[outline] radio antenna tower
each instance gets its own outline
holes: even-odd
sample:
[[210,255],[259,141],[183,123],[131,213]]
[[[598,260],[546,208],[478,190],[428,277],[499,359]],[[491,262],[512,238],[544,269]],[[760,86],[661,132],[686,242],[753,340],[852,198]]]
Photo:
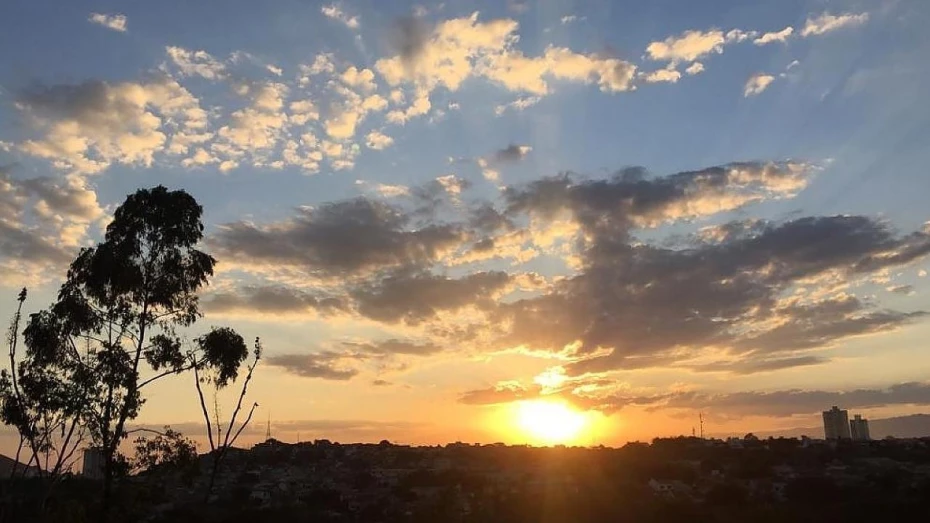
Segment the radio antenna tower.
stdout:
[[271,419],[270,412],[269,410],[268,418],[266,426],[266,441],[271,439],[271,430],[270,421]]
[[704,422],[703,413],[699,412],[700,431],[700,435],[701,439],[704,439]]

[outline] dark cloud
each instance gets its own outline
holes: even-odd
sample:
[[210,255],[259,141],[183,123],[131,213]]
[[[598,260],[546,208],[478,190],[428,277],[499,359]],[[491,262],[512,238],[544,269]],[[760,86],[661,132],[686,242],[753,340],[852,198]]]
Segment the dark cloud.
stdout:
[[0,261],[4,258],[43,265],[60,266],[66,265],[75,253],[69,249],[61,248],[35,232],[0,221]]
[[[861,272],[862,259],[886,261],[877,268],[892,266],[902,258],[887,253],[907,252],[927,239],[920,235],[898,236],[884,224],[864,217],[838,216],[818,218],[804,218],[781,224],[768,224],[754,234],[680,250],[661,248],[596,235],[583,254],[587,267],[578,275],[559,284],[552,293],[503,305],[498,309],[499,319],[513,325],[507,343],[558,350],[576,340],[581,342],[581,356],[598,348],[611,349],[610,354],[580,361],[569,366],[573,372],[596,372],[629,367],[633,355],[682,360],[705,346],[727,346],[746,357],[756,359],[774,352],[822,347],[846,337],[890,330],[923,316],[922,312],[907,313],[879,310],[849,295],[803,304],[781,305],[783,294],[796,285],[834,272],[852,277]],[[609,221],[594,226],[608,229]],[[777,319],[778,327],[766,326]]]
[[389,44],[396,55],[400,56],[406,68],[411,69],[422,54],[431,31],[431,27],[420,18],[411,16],[397,19],[394,24],[389,36]]
[[343,342],[342,345],[347,349],[360,352],[365,354],[380,355],[416,355],[420,356],[434,354],[441,350],[440,346],[430,343],[417,343],[409,341],[394,339],[380,341],[363,343],[355,342]]
[[371,384],[378,387],[391,386],[392,384],[391,382],[381,379],[374,379]]
[[273,366],[280,367],[291,373],[304,377],[343,381],[351,379],[359,373],[357,369],[345,367],[342,362],[344,355],[337,352],[326,351],[312,354],[292,354],[272,355],[267,358],[267,363]]
[[111,87],[106,83],[95,79],[74,85],[67,84],[50,86],[34,85],[20,93],[17,101],[40,117],[61,117],[92,125],[104,125],[103,115],[110,112],[123,113],[125,117],[139,112],[137,107],[131,107],[131,100],[108,96]]
[[[419,342],[391,338],[383,340],[367,342],[346,341],[330,345],[334,348],[303,354],[287,354],[271,356],[267,359],[270,365],[284,368],[288,372],[304,377],[343,381],[354,378],[366,368],[373,368],[379,371],[390,370],[403,370],[406,366],[402,363],[398,364],[397,358],[411,356],[422,357],[440,352],[443,347],[427,342]],[[387,385],[386,381],[379,385]]]
[[714,394],[694,392],[685,392],[666,395],[660,408],[685,409],[701,409],[729,417],[760,416],[787,416],[817,413],[835,404],[850,409],[861,409],[881,407],[893,405],[930,405],[930,383],[909,382],[895,385],[882,389],[858,389],[847,391],[801,390],[787,390],[768,392],[743,392]]
[[846,391],[805,390],[797,389],[766,392],[731,392],[715,393],[696,391],[688,391],[647,394],[634,394],[623,392],[592,393],[577,387],[583,382],[577,382],[552,391],[545,391],[537,385],[525,386],[516,382],[503,382],[494,387],[468,391],[459,396],[459,402],[471,405],[485,405],[502,404],[531,399],[543,398],[568,402],[581,410],[595,410],[609,415],[628,407],[640,407],[648,411],[675,410],[704,411],[718,418],[739,418],[749,416],[773,416],[778,417],[816,414],[836,404],[848,409],[864,409],[898,405],[930,405],[930,383],[912,382],[898,384],[882,389],[857,389]]
[[498,150],[493,153],[489,159],[490,164],[498,165],[517,162],[521,160],[530,152],[531,148],[525,145],[510,144],[506,147]]
[[913,285],[895,285],[897,286],[892,286],[887,289],[890,292],[896,293],[898,294],[909,295],[913,293],[914,289]]
[[[490,350],[518,347],[557,352],[571,359],[565,367],[571,375],[665,366],[686,366],[710,346],[722,354],[719,362],[703,369],[745,374],[823,363],[828,356],[806,352],[830,347],[850,337],[888,331],[925,317],[923,312],[884,310],[877,302],[838,292],[836,284],[868,280],[873,272],[913,262],[930,253],[930,226],[902,236],[886,222],[863,216],[796,217],[778,222],[746,218],[702,228],[687,241],[668,244],[641,240],[637,232],[666,224],[703,218],[737,210],[761,199],[791,197],[806,185],[811,168],[803,164],[743,162],[657,177],[638,167],[624,169],[605,179],[584,179],[568,173],[505,189],[501,201],[450,202],[448,187],[439,182],[423,188],[419,201],[432,201],[429,213],[361,198],[300,210],[293,219],[262,227],[245,223],[227,224],[210,240],[220,258],[247,264],[283,265],[308,275],[329,277],[324,297],[308,291],[249,291],[213,298],[213,308],[252,307],[261,310],[319,310],[326,296],[340,296],[328,308],[389,324],[421,325],[436,345],[453,346],[480,341]],[[466,271],[468,260],[489,258],[502,248],[517,253],[544,249],[527,223],[544,224],[555,216],[575,222],[558,248],[572,248],[574,273],[525,291],[512,271]],[[446,320],[465,308],[484,316],[477,321]],[[437,215],[450,221],[437,224]]]
[[410,219],[402,210],[382,202],[361,197],[355,199],[325,204],[316,209],[300,209],[295,217],[286,221],[262,227],[246,222],[238,222],[222,225],[210,241],[210,245],[221,257],[251,264],[261,263],[297,267],[313,275],[331,277],[355,275],[390,267],[413,267],[426,265],[436,260],[441,253],[462,243],[464,234],[459,225],[431,225],[416,229],[407,229]]
[[230,312],[255,312],[268,314],[301,313],[313,310],[323,313],[333,313],[345,310],[349,307],[344,298],[315,296],[305,291],[280,285],[266,285],[262,286],[245,286],[233,292],[221,292],[208,295],[203,302],[204,311],[221,313]]
[[468,391],[462,394],[459,398],[460,403],[471,405],[487,405],[502,404],[527,399],[531,399],[539,396],[541,390],[538,386],[526,387],[518,383],[507,382],[499,384],[493,387]]
[[469,305],[490,307],[494,305],[491,295],[508,283],[511,277],[505,272],[496,271],[476,273],[457,279],[426,273],[397,273],[352,290],[351,295],[357,305],[358,312],[364,316],[380,321],[393,323],[402,321],[411,324],[416,324],[432,318],[440,311],[454,311]]
[[791,357],[755,360],[747,360],[716,362],[698,365],[688,365],[687,368],[700,372],[726,372],[741,375],[745,375],[801,367],[824,364],[830,361],[826,358],[815,356],[798,356]]
[[100,216],[102,211],[97,204],[95,193],[76,182],[70,182],[49,177],[19,178],[13,176],[11,166],[0,166],[0,268],[4,260],[29,264],[34,267],[58,268],[66,265],[75,253],[70,246],[79,239],[69,227],[84,226]]

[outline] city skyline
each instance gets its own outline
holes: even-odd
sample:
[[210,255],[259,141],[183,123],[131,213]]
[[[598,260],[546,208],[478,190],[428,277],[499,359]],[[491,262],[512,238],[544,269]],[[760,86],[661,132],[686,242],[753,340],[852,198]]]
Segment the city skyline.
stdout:
[[[0,271],[0,317],[11,318],[21,287],[30,289],[24,313],[50,306],[78,247],[94,245],[127,193],[158,185],[188,191],[204,208],[205,239],[200,247],[218,259],[216,275],[200,296],[205,317],[185,335],[192,338],[214,325],[231,325],[247,339],[261,338],[266,351],[247,396],[260,404],[246,440],[258,441],[268,419],[291,438],[431,444],[455,441],[598,445],[690,433],[702,411],[710,433],[766,431],[821,424],[822,411],[837,404],[871,420],[926,412],[930,401],[928,338],[930,226],[927,130],[930,112],[919,87],[930,78],[929,6],[919,0],[768,1],[662,2],[483,1],[462,3],[282,2],[261,6],[243,1],[130,5],[114,2],[41,2],[6,5],[0,24]],[[189,426],[202,419],[192,376],[185,375],[154,386],[137,424]],[[234,399],[232,389],[218,398],[225,410]],[[2,437],[0,453],[9,454],[12,437]]]

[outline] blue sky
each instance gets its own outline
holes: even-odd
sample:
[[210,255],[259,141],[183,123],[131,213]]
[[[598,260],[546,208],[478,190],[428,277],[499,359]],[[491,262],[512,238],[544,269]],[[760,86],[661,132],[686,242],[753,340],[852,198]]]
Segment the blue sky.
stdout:
[[[429,3],[273,1],[269,2],[15,2],[0,9],[0,234],[0,286],[12,299],[0,303],[0,316],[10,315],[16,288],[29,285],[33,311],[50,301],[75,249],[98,239],[108,216],[130,191],[159,184],[188,190],[204,205],[208,247],[222,262],[206,300],[206,323],[226,323],[267,339],[271,355],[257,390],[283,419],[349,418],[430,423],[417,438],[428,442],[460,433],[499,438],[493,420],[512,401],[543,395],[597,415],[605,442],[649,436],[629,421],[653,419],[659,430],[674,433],[681,413],[720,400],[720,423],[735,427],[809,423],[819,407],[774,408],[749,416],[737,395],[752,390],[774,405],[786,389],[837,394],[862,386],[892,399],[850,405],[883,414],[921,410],[930,396],[896,398],[894,384],[920,381],[930,366],[918,343],[929,331],[919,311],[930,308],[926,293],[930,110],[921,95],[930,75],[930,7],[920,0],[570,2],[533,0]],[[697,316],[729,327],[691,332],[674,301],[648,294],[675,276],[697,283],[705,261],[730,248],[732,262],[789,224],[797,244],[835,226],[845,257],[784,242],[766,256],[819,252],[816,269],[785,266],[785,279],[771,281],[772,265],[713,273],[723,287],[750,273],[755,286],[725,305],[682,290]],[[574,309],[603,306],[593,317],[555,313],[543,321],[561,329],[537,335],[520,331],[520,321],[535,321],[549,299]],[[168,408],[176,394],[167,388],[142,419],[176,423],[196,419],[196,406]],[[623,317],[654,318],[675,336],[622,331]],[[797,311],[830,306],[833,331],[817,333]],[[473,219],[483,204],[513,223],[482,230]],[[304,406],[288,403],[288,392],[315,398],[334,389],[345,399]],[[354,297],[339,311],[325,311],[305,300],[347,295]],[[605,296],[580,293],[621,283],[639,294]],[[347,249],[324,226],[357,233],[358,249]],[[660,271],[691,251],[696,254],[689,273]],[[568,172],[567,187],[548,194],[538,182]],[[620,237],[633,255],[600,258]],[[533,379],[548,369],[562,377],[538,390]],[[423,240],[442,226],[456,234],[456,241]],[[740,221],[750,236],[712,236]],[[624,181],[613,174],[638,165],[648,174]],[[385,254],[369,247],[409,241],[402,250]],[[383,224],[386,215],[357,214],[395,212],[400,225]],[[651,262],[644,246],[665,249]],[[634,200],[649,208],[619,211]],[[600,226],[584,220],[602,212]]]

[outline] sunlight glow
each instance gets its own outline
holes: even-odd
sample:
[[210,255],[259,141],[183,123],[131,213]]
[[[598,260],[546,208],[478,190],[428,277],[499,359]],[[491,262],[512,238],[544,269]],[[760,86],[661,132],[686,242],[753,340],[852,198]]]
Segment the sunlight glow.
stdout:
[[518,428],[535,443],[545,444],[549,445],[571,443],[576,441],[585,429],[588,423],[586,416],[563,403],[540,400],[521,401],[515,405],[515,423]]

